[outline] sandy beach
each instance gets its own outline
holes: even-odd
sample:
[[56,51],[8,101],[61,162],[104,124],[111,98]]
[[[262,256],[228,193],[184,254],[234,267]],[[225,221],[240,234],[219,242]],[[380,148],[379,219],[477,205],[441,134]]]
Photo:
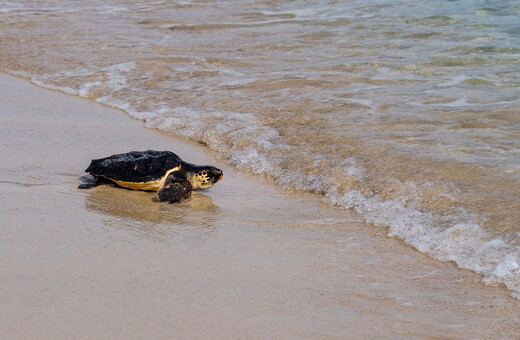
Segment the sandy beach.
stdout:
[[[241,172],[224,163],[203,147],[147,128],[121,112],[86,100],[39,88],[23,80],[0,73],[0,254],[1,283],[0,288],[0,333],[4,339],[253,339],[428,338],[520,338],[520,302],[512,298],[506,288],[482,285],[480,276],[447,263],[432,260],[396,239],[385,237],[381,229],[366,224],[355,213],[323,204],[318,196],[281,191],[268,180]],[[151,193],[104,187],[83,191],[77,189],[79,178],[92,159],[132,150],[172,150],[191,163],[216,165],[224,170],[224,179],[209,191],[195,193],[191,200],[174,205],[154,201]]]

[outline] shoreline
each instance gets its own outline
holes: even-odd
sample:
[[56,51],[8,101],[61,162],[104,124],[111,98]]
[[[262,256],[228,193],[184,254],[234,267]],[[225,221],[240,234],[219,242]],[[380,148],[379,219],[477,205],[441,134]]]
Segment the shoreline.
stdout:
[[[0,103],[2,129],[1,184],[3,188],[0,199],[3,209],[1,227],[2,270],[6,278],[2,286],[2,317],[0,333],[15,339],[70,337],[78,338],[179,337],[202,338],[246,338],[409,337],[496,337],[513,338],[520,335],[516,328],[519,302],[511,297],[505,288],[483,286],[479,275],[430,258],[395,239],[378,236],[380,229],[368,226],[354,213],[317,202],[315,195],[283,192],[267,181],[239,171],[217,161],[213,153],[200,146],[142,126],[122,112],[88,100],[37,87],[13,76],[0,73],[0,87],[6,95]],[[226,177],[209,191],[195,194],[193,199],[178,205],[152,202],[153,194],[107,187],[84,191],[77,191],[78,180],[91,159],[140,149],[171,149],[188,162],[210,164],[223,168]]]

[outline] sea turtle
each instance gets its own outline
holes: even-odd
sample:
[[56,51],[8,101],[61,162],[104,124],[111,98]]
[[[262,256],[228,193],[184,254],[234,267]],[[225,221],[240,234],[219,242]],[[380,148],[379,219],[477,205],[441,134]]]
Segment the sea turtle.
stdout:
[[93,181],[79,185],[79,189],[87,189],[102,184],[114,184],[120,187],[137,190],[150,191],[157,191],[158,200],[174,203],[189,198],[192,190],[202,190],[210,188],[223,177],[222,171],[212,166],[198,166],[185,162],[177,155],[170,151],[149,151],[133,151],[128,153],[116,154],[109,157],[93,160],[85,171],[94,177]]

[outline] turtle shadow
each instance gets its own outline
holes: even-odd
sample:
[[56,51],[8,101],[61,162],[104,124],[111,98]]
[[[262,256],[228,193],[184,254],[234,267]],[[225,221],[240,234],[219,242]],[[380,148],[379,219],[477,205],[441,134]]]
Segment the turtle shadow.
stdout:
[[215,205],[209,196],[195,191],[189,200],[173,204],[158,201],[155,193],[119,188],[111,186],[100,186],[88,190],[85,203],[87,209],[101,214],[110,218],[103,220],[104,224],[116,228],[132,229],[147,236],[160,237],[165,237],[172,234],[180,233],[187,230],[209,235],[214,232],[219,213],[219,207]]

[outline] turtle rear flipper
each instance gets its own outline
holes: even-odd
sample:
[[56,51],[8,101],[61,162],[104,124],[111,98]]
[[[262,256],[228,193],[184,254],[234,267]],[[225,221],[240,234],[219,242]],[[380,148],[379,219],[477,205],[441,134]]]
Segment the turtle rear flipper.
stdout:
[[93,183],[83,183],[78,186],[78,189],[89,189],[95,186],[95,184]]
[[114,185],[114,182],[111,181],[98,176],[86,175],[80,176],[80,180],[83,182],[78,186],[78,189],[90,189],[90,188],[102,185]]

